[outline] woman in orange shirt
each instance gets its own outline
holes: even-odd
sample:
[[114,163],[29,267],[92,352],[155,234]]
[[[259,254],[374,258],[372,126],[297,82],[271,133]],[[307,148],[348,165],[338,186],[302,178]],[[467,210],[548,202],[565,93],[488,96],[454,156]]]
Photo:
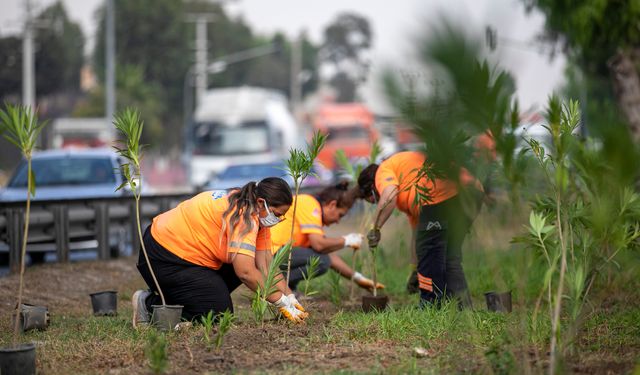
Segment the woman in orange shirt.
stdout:
[[[212,310],[215,314],[233,310],[230,293],[242,283],[253,290],[263,283],[269,252],[271,248],[269,228],[279,222],[292,203],[292,194],[286,182],[280,178],[270,177],[258,182],[251,182],[227,195],[207,191],[181,203],[175,208],[157,216],[146,230],[143,239],[151,265],[168,304],[184,305],[182,317],[187,320],[197,319]],[[144,256],[141,251],[137,267],[151,291],[138,290],[132,297],[134,326],[149,322],[152,306],[162,304]],[[276,306],[285,317],[297,323],[305,318],[306,314],[284,282],[280,280],[277,291],[268,296],[267,300]]]
[[[471,300],[462,266],[462,245],[475,216],[473,212],[464,208],[455,182],[442,179],[429,180],[419,174],[426,160],[424,153],[416,151],[408,151],[395,154],[380,164],[371,164],[361,172],[358,182],[362,198],[371,203],[378,202],[374,227],[367,235],[370,247],[377,246],[380,239],[380,229],[396,207],[408,216],[413,232],[412,245],[417,256],[417,272],[418,286],[420,290],[421,304],[432,304],[439,305],[443,298],[456,297],[461,307],[471,307]],[[466,171],[461,170],[461,181],[476,187],[479,194],[482,188]],[[429,193],[430,200],[425,202],[418,198],[418,190]]]
[[[357,187],[349,190],[347,181],[326,188],[314,195],[300,194],[296,197],[297,204],[295,221],[293,218],[293,207],[285,215],[286,220],[272,229],[272,241],[274,253],[289,242],[293,225],[293,242],[291,266],[291,274],[289,278],[289,287],[295,291],[298,284],[308,273],[308,268],[312,258],[316,256],[319,260],[316,277],[326,273],[330,267],[342,276],[351,280],[363,289],[373,290],[373,281],[350,267],[335,253],[347,246],[357,251],[360,247],[363,236],[359,233],[352,233],[337,237],[330,237],[325,235],[323,227],[338,223],[353,205],[358,193]],[[384,284],[378,283],[378,289],[384,288]]]

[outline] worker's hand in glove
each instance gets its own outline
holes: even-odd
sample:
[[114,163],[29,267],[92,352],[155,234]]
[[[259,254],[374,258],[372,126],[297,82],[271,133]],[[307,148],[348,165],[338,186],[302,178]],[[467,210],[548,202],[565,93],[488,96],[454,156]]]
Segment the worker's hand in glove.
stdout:
[[304,308],[298,301],[294,294],[291,294],[286,297],[289,299],[290,305],[294,307],[298,310],[302,312],[303,318],[304,320],[309,315]]
[[362,243],[363,237],[363,235],[359,233],[351,233],[344,236],[343,237],[345,241],[345,247],[350,247],[356,250],[360,248]]
[[301,323],[304,319],[306,313],[303,312],[294,307],[288,297],[283,294],[279,300],[273,303],[273,304],[278,310],[281,314],[283,316],[290,321],[296,323]]
[[381,236],[380,230],[377,228],[373,228],[368,232],[367,236],[369,248],[372,248],[377,247],[380,240]]
[[[366,289],[373,292],[373,288],[374,284],[372,280],[364,276],[358,272],[355,272],[353,276],[352,277],[353,282],[354,282],[359,286],[364,289]],[[376,289],[384,289],[385,287],[383,284],[379,283],[376,284]]]

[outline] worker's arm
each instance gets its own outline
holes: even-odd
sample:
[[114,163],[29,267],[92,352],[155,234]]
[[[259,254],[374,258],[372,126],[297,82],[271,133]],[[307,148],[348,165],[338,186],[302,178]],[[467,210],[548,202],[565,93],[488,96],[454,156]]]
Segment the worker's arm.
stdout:
[[310,233],[308,236],[310,247],[315,251],[319,253],[326,254],[339,250],[345,247],[345,239],[342,237],[327,237],[323,234]]
[[[258,269],[262,274],[267,275],[273,258],[271,251],[256,251],[256,265]],[[290,289],[286,284],[285,279],[280,271],[276,277],[277,282],[276,285],[277,290],[288,296],[293,293]]]
[[398,192],[398,185],[390,185],[385,188],[382,193],[379,200],[375,215],[376,220],[374,223],[374,228],[381,228],[386,222],[396,207],[396,199]]

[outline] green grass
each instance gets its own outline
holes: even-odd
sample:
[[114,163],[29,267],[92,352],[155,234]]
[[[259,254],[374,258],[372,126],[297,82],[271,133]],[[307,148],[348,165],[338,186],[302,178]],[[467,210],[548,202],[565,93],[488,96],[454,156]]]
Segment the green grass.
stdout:
[[[268,321],[261,325],[255,323],[247,302],[239,293],[234,294],[236,322],[227,335],[219,351],[206,351],[200,326],[167,335],[168,373],[176,373],[194,364],[193,372],[228,372],[223,368],[208,367],[220,362],[210,357],[234,354],[238,373],[364,373],[368,374],[391,373],[428,374],[468,372],[473,373],[543,373],[551,333],[548,306],[543,302],[536,320],[533,312],[540,290],[544,264],[532,254],[516,248],[485,248],[477,235],[471,236],[464,250],[464,266],[474,305],[474,310],[459,311],[452,302],[439,309],[418,309],[418,296],[406,294],[405,285],[410,272],[408,246],[404,232],[386,235],[396,243],[384,243],[378,257],[379,280],[387,285],[385,292],[390,298],[390,309],[379,313],[359,312],[360,299],[348,301],[349,281],[340,281],[342,301],[336,308],[330,301],[333,285],[330,276],[324,275],[310,281],[310,288],[320,291],[307,306],[312,316],[304,326]],[[85,314],[71,314],[58,310],[52,311],[51,325],[47,331],[26,333],[22,340],[38,342],[38,369],[46,373],[107,373],[112,368],[133,372],[148,371],[150,357],[144,353],[152,339],[150,330],[132,330],[130,321],[131,306],[123,302],[117,317],[92,317],[88,308]],[[589,308],[583,316],[583,324],[569,354],[570,363],[578,363],[587,355],[597,373],[610,363],[622,363],[624,371],[631,371],[640,352],[640,290],[637,255],[629,253],[619,257],[620,268],[611,268],[611,279],[604,277],[594,287]],[[486,311],[484,292],[491,290],[513,290],[513,313],[499,314]],[[5,319],[0,327],[0,344],[11,342],[10,324]],[[268,365],[253,359],[255,366],[245,364],[245,355],[266,358],[285,358]],[[431,353],[425,357],[417,357],[413,352],[417,346]],[[363,273],[368,272],[367,258],[360,254]],[[345,258],[350,261],[351,252],[345,252]],[[358,296],[367,293],[358,288]],[[321,363],[329,367],[316,367]]]

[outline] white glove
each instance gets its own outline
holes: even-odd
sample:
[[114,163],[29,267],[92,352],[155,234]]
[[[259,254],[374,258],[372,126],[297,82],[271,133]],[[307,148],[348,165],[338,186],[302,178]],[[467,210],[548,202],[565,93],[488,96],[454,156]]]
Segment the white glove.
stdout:
[[297,323],[301,323],[306,316],[304,315],[305,313],[297,309],[291,302],[288,297],[283,294],[279,300],[272,304],[277,307],[279,312],[287,319],[292,322]]
[[307,312],[299,302],[293,293],[287,296],[287,297],[289,300],[290,304],[299,310],[303,312]]
[[350,247],[354,249],[359,249],[362,243],[362,241],[364,237],[362,234],[358,233],[351,233],[344,236],[343,237],[345,241],[345,247]]
[[[355,283],[362,288],[372,291],[374,285],[373,280],[370,279],[366,277],[360,273],[356,271],[351,278],[354,283]],[[384,284],[378,282],[376,285],[376,289],[383,289],[385,288]]]

